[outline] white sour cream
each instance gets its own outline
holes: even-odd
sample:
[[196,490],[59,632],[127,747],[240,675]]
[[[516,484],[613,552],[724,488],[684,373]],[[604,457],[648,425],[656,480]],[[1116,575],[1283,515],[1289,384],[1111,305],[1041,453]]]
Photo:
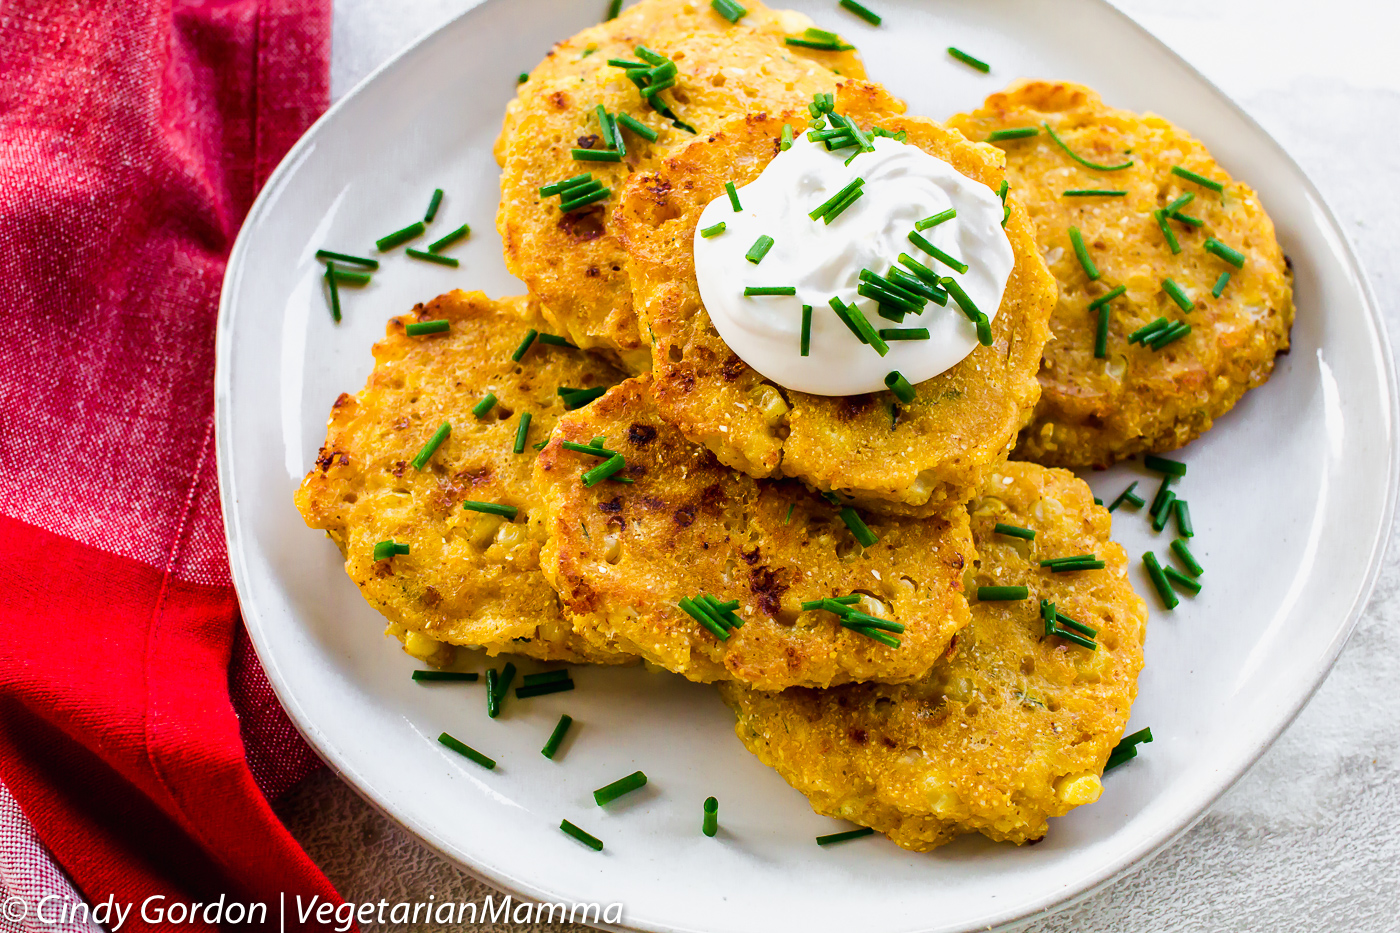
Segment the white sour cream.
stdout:
[[[860,272],[867,268],[883,277],[905,252],[941,276],[951,275],[988,319],[995,317],[1015,259],[1002,223],[1003,207],[998,194],[919,148],[887,137],[874,137],[874,149],[845,164],[853,149],[830,152],[802,134],[787,151],[779,152],[756,180],[737,191],[742,210],[735,212],[727,195],[715,199],[704,209],[694,237],[695,268],[702,301],[721,338],[746,364],[782,387],[813,394],[835,396],[884,391],[886,374],[897,369],[913,385],[945,372],[978,346],[976,327],[951,298],[945,307],[931,302],[899,324],[878,316],[876,302],[857,293]],[[860,342],[829,306],[833,296],[860,308],[875,329],[927,327],[929,340],[891,341],[885,357]],[[908,238],[917,221],[954,207],[957,217],[920,232],[930,243],[971,267],[962,275],[920,250]],[[807,215],[857,177],[864,178],[863,195],[829,224]],[[813,306],[809,357],[799,355],[803,304]],[[748,287],[796,287],[796,296],[744,297]],[[762,235],[773,237],[774,245],[757,265],[744,256]],[[723,221],[723,232],[705,239],[699,232]]]

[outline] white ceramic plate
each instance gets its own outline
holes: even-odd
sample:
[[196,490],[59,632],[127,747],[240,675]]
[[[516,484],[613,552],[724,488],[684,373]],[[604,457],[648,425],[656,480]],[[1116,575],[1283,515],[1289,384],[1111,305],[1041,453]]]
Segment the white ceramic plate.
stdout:
[[[317,751],[362,794],[450,859],[508,891],[543,900],[623,902],[626,927],[650,930],[961,931],[1007,923],[1063,904],[1144,860],[1192,824],[1286,726],[1326,673],[1370,592],[1393,507],[1393,378],[1379,319],[1343,234],[1314,188],[1279,147],[1215,88],[1132,22],[1099,0],[958,2],[879,0],[886,25],[874,30],[825,0],[794,4],[857,42],[874,77],[908,100],[912,112],[940,117],[972,106],[1019,75],[1082,80],[1118,106],[1160,112],[1200,135],[1230,172],[1256,186],[1295,265],[1298,314],[1291,351],[1270,380],[1184,453],[1206,590],[1168,615],[1139,573],[1135,580],[1154,608],[1141,690],[1130,728],[1150,725],[1158,739],[1134,762],[1109,776],[1101,801],[1054,822],[1044,844],[1016,849],[970,838],[923,856],[905,852],[876,836],[826,850],[812,837],[846,827],[820,816],[733,738],[731,717],[711,689],[640,670],[577,670],[577,691],[508,705],[499,720],[486,718],[481,685],[419,687],[408,678],[414,663],[380,634],[383,624],[345,577],[335,547],[301,523],[291,495],[316,453],[332,399],[362,386],[386,318],[457,285],[503,296],[524,291],[504,270],[493,222],[499,180],[490,150],[518,72],[531,68],[554,42],[595,21],[604,0],[490,0],[443,27],[379,70],[331,110],[289,154],[256,203],[233,250],[220,312],[216,393],[220,479],[232,567],[249,632],[280,699]],[[419,218],[434,186],[448,190],[436,230],[472,222],[459,271],[390,256],[370,288],[345,291],[346,322],[333,327],[321,292],[316,247],[365,253],[377,237]],[[651,777],[647,790],[605,811],[592,805],[591,790],[639,767]],[[1115,533],[1133,555],[1167,546],[1138,515],[1119,511]],[[500,761],[490,773],[438,747],[433,737],[445,729]],[[562,710],[579,722],[556,763],[538,752]],[[1115,495],[1137,473],[1131,465],[1089,477],[1101,496]],[[596,854],[558,832],[565,817],[603,838],[607,850]],[[994,64],[986,77],[943,56],[946,45],[962,47]],[[700,836],[701,801],[720,797],[721,836]]]

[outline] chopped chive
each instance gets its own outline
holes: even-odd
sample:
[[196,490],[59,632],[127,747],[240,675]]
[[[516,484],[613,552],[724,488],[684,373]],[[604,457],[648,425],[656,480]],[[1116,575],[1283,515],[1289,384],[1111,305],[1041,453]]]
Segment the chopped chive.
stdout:
[[575,687],[574,680],[565,678],[566,679],[533,685],[526,685],[516,688],[516,695],[518,699],[527,699],[561,692],[572,691]]
[[957,214],[956,208],[948,208],[948,209],[920,220],[915,223],[915,227],[916,231],[923,231],[955,217]]
[[881,338],[889,341],[912,340],[930,340],[930,334],[927,328],[891,328],[889,329],[881,329],[877,332]]
[[860,600],[860,596],[854,594],[840,597],[830,597],[813,601],[802,602],[801,607],[805,611],[824,608],[824,604],[829,602],[842,606],[846,606],[859,604]]
[[983,346],[991,346],[993,342],[989,320],[984,316],[976,321],[975,325],[979,343]]
[[1115,511],[1125,502],[1130,504],[1137,508],[1142,508],[1146,501],[1134,493],[1139,481],[1135,480],[1106,507],[1110,513]]
[[451,427],[449,422],[444,421],[420,450],[411,462],[416,471],[421,471],[439,447],[450,435]]
[[1185,541],[1179,538],[1173,541],[1170,546],[1172,550],[1181,561],[1191,575],[1198,576],[1203,575],[1203,568],[1196,559]]
[[488,668],[485,674],[485,688],[488,718],[496,718],[499,712],[499,702],[497,698],[497,687],[499,675],[495,668]]
[[622,154],[624,150],[620,144],[618,137],[614,134],[611,119],[605,107],[601,103],[595,107],[595,114],[598,119],[600,127],[600,134],[604,150],[615,150]]
[[532,414],[527,411],[521,413],[512,451],[517,454],[523,453],[527,440],[530,423],[532,419]]
[[879,539],[869,528],[859,514],[853,508],[845,507],[840,510],[840,517],[863,548],[868,548],[875,544]]
[[[590,389],[574,389],[561,386],[557,391],[563,402],[566,410],[574,410],[583,406],[600,397],[607,392],[606,387],[598,387]],[[546,342],[543,338],[547,335],[541,335],[540,339],[542,343]]]
[[726,181],[724,186],[734,212],[739,212],[742,210],[736,188],[732,181]]
[[518,84],[522,84],[526,82],[529,76],[527,72],[521,72],[518,76]]
[[795,509],[795,503],[790,503],[789,507],[786,514],[784,522],[785,525],[790,524],[793,513]]
[[1175,589],[1186,592],[1193,596],[1199,594],[1202,587],[1200,582],[1178,571],[1172,567],[1165,567],[1162,572]]
[[593,795],[597,805],[602,806],[626,794],[645,786],[647,782],[646,774],[639,770],[620,779],[594,791]]
[[[849,319],[849,324],[854,327],[863,341],[871,346],[882,357],[887,354],[889,349],[888,345],[878,334],[860,309],[853,304],[844,305],[844,309]],[[837,301],[834,297],[831,301]]]
[[428,248],[428,253],[438,253],[470,235],[470,225],[465,223],[459,227],[430,244]]
[[1100,273],[1092,259],[1083,240],[1081,232],[1077,227],[1069,226],[1069,236],[1077,258],[1087,277],[1092,281],[1100,279]]
[[1188,465],[1180,461],[1147,453],[1144,457],[1144,465],[1147,469],[1160,474],[1176,477],[1184,477],[1187,473]]
[[1168,244],[1170,250],[1173,255],[1181,254],[1181,247],[1177,237],[1167,221],[1166,213],[1161,210],[1154,210],[1153,216]]
[[1162,602],[1167,610],[1172,610],[1179,604],[1179,600],[1173,591],[1154,553],[1150,551],[1143,554],[1143,563]]
[[1028,528],[1002,523],[996,523],[994,527],[994,533],[1005,535],[1029,541],[1033,541],[1036,536],[1036,531]]
[[489,770],[494,770],[496,762],[492,759],[471,748],[445,732],[442,732],[438,738],[439,743],[447,747],[461,755]]
[[[620,13],[622,4],[622,0],[610,0],[605,16],[605,21],[609,21],[616,18]],[[601,849],[601,843],[596,847]]]
[[378,260],[360,257],[328,250],[321,249],[316,252],[317,259],[324,260],[335,260],[374,269],[380,268]]
[[513,506],[467,500],[463,504],[464,510],[496,515],[512,520],[518,516],[518,508]]
[[961,50],[954,47],[948,47],[947,51],[949,55],[961,62],[985,74],[990,72],[990,65],[987,63]]
[[821,217],[822,222],[828,225],[863,196],[863,188],[856,188],[843,197]]
[[1075,620],[1061,613],[1057,610],[1055,616],[1057,626],[1075,631],[1087,637],[1094,638],[1097,634],[1097,630],[1089,626]]
[[886,275],[886,282],[891,286],[935,302],[941,306],[945,306],[947,302],[947,293],[942,288],[929,284],[917,276],[911,274],[898,266],[893,266]]
[[496,713],[491,714],[493,718],[499,713],[500,705],[508,693],[516,672],[516,667],[513,662],[507,662],[501,670],[496,680],[495,689],[490,691],[495,705]]
[[730,634],[728,629],[714,617],[708,607],[689,597],[683,597],[676,605],[698,622],[720,641],[726,641]]
[[331,271],[332,276],[337,283],[352,286],[363,286],[369,284],[372,280],[372,274],[368,272],[342,269],[328,264],[327,268]]
[[659,135],[657,131],[649,127],[627,114],[618,114],[616,119],[619,124],[646,140],[655,143]]
[[1192,202],[1195,197],[1194,193],[1188,192],[1180,195],[1163,208],[1163,212],[1170,215],[1175,213]]
[[717,817],[718,803],[717,798],[711,796],[704,801],[703,810],[702,833],[708,837],[714,837],[717,832]]
[[747,14],[747,9],[733,0],[711,0],[711,6],[718,14],[732,24]]
[[905,253],[900,253],[899,262],[908,267],[919,278],[931,286],[939,286],[941,282],[940,278],[929,268]]
[[[563,819],[560,825],[561,830],[595,851],[602,851],[604,847],[603,842],[566,819]],[[612,0],[610,11],[615,8],[620,8],[621,0]],[[610,19],[617,14],[613,13],[609,18]]]
[[908,240],[917,247],[955,270],[961,274],[966,273],[969,268],[967,264],[958,260],[939,249],[916,231],[911,231],[908,235]]
[[410,553],[410,546],[406,544],[399,544],[389,539],[375,543],[373,550],[373,561],[384,560],[399,555],[406,555]]
[[903,633],[907,627],[903,624],[898,622],[883,619],[861,612],[853,610],[849,610],[841,615],[851,625],[848,627],[861,627],[896,633]]
[[1160,317],[1155,320],[1132,332],[1128,338],[1130,343],[1145,343],[1153,337],[1171,325],[1165,317]]
[[[802,312],[800,342],[800,354],[803,358],[809,356],[811,339],[811,329],[813,309],[811,305],[804,304],[802,307]],[[791,513],[790,509],[789,518]]]
[[1215,192],[1219,193],[1223,193],[1223,184],[1218,182],[1178,165],[1172,168],[1171,172],[1177,176],[1193,182]]
[[790,149],[794,141],[794,134],[791,126],[785,123],[782,129],[780,139],[780,151],[785,151]]
[[1186,500],[1178,498],[1174,506],[1178,532],[1180,538],[1190,538],[1194,536],[1194,531],[1189,509],[1189,505]]
[[1094,357],[1098,359],[1107,359],[1107,348],[1109,324],[1111,309],[1107,303],[1098,308],[1098,315],[1095,332]]
[[996,130],[989,134],[985,141],[992,142],[1028,138],[1037,136],[1040,132],[1038,127],[1021,127]]
[[815,40],[789,36],[784,39],[785,44],[795,47],[800,47],[826,51],[846,51],[855,47],[838,40],[821,39]]
[[977,600],[982,601],[1014,601],[1029,599],[1029,592],[1027,586],[978,586],[977,591]]
[[327,287],[331,314],[334,323],[339,323],[342,319],[342,313],[338,286],[334,273],[334,263],[328,263],[323,277]]
[[425,223],[418,221],[375,241],[376,247],[381,253],[392,249],[423,234],[426,229]]
[[875,831],[867,826],[862,828],[815,837],[818,845],[823,846],[872,835]]
[[444,319],[427,321],[411,322],[406,325],[406,335],[411,337],[424,336],[448,332],[451,326],[450,321]]
[[594,456],[603,459],[607,459],[614,456],[618,456],[618,452],[601,446],[585,445],[566,441],[561,443],[562,448],[568,450]]
[[1071,630],[1057,628],[1054,633],[1057,637],[1075,644],[1090,650],[1097,650],[1097,645],[1093,640],[1086,638]]
[[555,346],[576,349],[578,348],[564,337],[546,333],[540,333],[538,338],[540,343]]
[[571,153],[572,159],[576,161],[597,162],[608,162],[613,163],[621,161],[622,153],[616,150],[603,149],[599,150],[579,148],[572,148]]
[[560,201],[559,207],[560,213],[567,214],[581,208],[605,199],[610,196],[612,190],[599,185],[591,188],[570,189]]
[[702,238],[710,238],[715,236],[724,232],[726,228],[726,222],[721,222],[703,229],[700,231]]
[[511,355],[512,361],[519,362],[533,344],[536,339],[539,335],[537,329],[529,328],[521,342]]
[[1091,302],[1088,306],[1089,311],[1096,310],[1112,301],[1126,292],[1126,286],[1120,285],[1115,287],[1107,293]]
[[857,338],[863,344],[868,344],[867,339],[855,323],[850,312],[850,307],[843,304],[839,298],[833,297],[829,300],[829,304],[838,317]]
[[475,418],[479,420],[489,413],[495,405],[497,401],[496,397],[493,393],[489,392],[481,400],[472,407],[471,411]]
[[1055,634],[1056,630],[1056,617],[1057,613],[1055,604],[1049,600],[1041,599],[1040,604],[1040,614],[1043,626],[1043,632],[1045,637],[1049,637]]
[[1135,163],[1130,159],[1122,163],[1114,165],[1107,165],[1090,161],[1080,156],[1072,150],[1052,127],[1047,122],[1043,122],[1042,126],[1055,142],[1062,149],[1073,159],[1080,164],[1088,168],[1099,171],[1117,171],[1132,167]]
[[750,263],[757,264],[765,257],[774,244],[773,238],[766,235],[761,235],[750,248],[744,256]]
[[744,291],[745,297],[784,296],[795,296],[796,292],[795,287],[789,286],[769,286],[765,287],[747,286]]
[[1102,560],[1088,559],[1086,560],[1066,560],[1058,563],[1042,561],[1040,565],[1053,573],[1063,573],[1090,570],[1104,569],[1106,563]]
[[1227,270],[1218,278],[1211,292],[1214,297],[1219,298],[1222,294],[1224,290],[1231,278],[1231,273]]
[[411,678],[416,682],[476,682],[480,676],[474,672],[457,672],[434,670],[414,670]]
[[423,251],[411,248],[405,250],[406,255],[412,258],[454,268],[459,267],[460,262],[457,258],[441,255],[436,253]]
[[1244,254],[1226,244],[1214,237],[1208,237],[1204,244],[1204,248],[1209,252],[1238,269],[1243,267],[1246,258]]
[[815,221],[821,218],[849,195],[864,185],[864,178],[856,177],[830,197],[808,213],[809,218]]
[[851,623],[844,619],[840,621],[841,626],[862,636],[870,639],[891,648],[898,648],[901,644],[900,639],[881,631]]
[[885,385],[903,404],[909,404],[913,402],[916,396],[916,390],[899,371],[891,371],[885,378]]
[[1176,496],[1174,492],[1169,491],[1163,499],[1160,506],[1152,512],[1151,526],[1155,532],[1160,532],[1164,529],[1167,522],[1174,513],[1174,504],[1176,500]]
[[1192,227],[1203,227],[1205,222],[1201,219],[1178,212],[1171,212],[1168,216],[1172,219]]
[[443,199],[444,193],[443,189],[439,188],[434,190],[430,202],[423,219],[424,223],[429,223],[433,221],[435,217]]
[[1194,309],[1194,304],[1181,287],[1169,277],[1163,279],[1162,284],[1162,288],[1184,312],[1189,312]]
[[602,463],[584,472],[580,478],[585,487],[591,487],[610,477],[625,467],[625,458],[620,454],[616,454]]
[[572,718],[567,714],[563,714],[540,752],[548,759],[553,760],[561,744],[573,722]]
[[591,172],[585,172],[565,180],[542,186],[539,190],[540,197],[547,197],[563,193],[568,190],[575,189],[587,185],[599,183],[593,181]]
[[1121,197],[1126,196],[1127,191],[1118,189],[1070,189],[1062,192],[1062,197]]
[[967,317],[975,322],[980,319],[985,320],[985,316],[976,306],[957,281],[949,277],[944,277],[939,280],[941,285],[945,288]]

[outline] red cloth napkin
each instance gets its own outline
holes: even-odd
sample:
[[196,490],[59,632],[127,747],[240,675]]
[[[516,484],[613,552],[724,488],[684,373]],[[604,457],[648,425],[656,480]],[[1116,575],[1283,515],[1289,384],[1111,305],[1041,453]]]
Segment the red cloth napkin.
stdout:
[[[330,0],[7,0],[0,7],[0,779],[87,901],[140,902],[155,893],[183,901],[266,900],[275,914],[280,893],[339,901],[333,888],[275,817],[262,790],[275,795],[314,767],[314,759],[294,735],[244,640],[228,572],[215,477],[211,400],[216,306],[229,248],[259,185],[327,102]],[[156,929],[133,914],[122,930]]]

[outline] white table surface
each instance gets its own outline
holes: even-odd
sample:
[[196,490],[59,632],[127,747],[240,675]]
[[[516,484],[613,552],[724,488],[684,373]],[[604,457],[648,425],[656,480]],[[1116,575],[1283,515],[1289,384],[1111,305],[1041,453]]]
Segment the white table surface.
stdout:
[[[1395,541],[1368,609],[1328,679],[1282,738],[1194,829],[1143,869],[1055,916],[1030,924],[1030,931],[1137,931],[1355,933],[1400,930],[1400,696],[1400,548]],[[1331,203],[1361,257],[1390,330],[1393,353],[1400,341],[1400,66],[1396,59],[1400,6],[1385,0],[1118,0],[1119,6],[1170,45],[1247,109],[1301,164]],[[491,892],[407,836],[326,771],[303,783],[277,805],[291,831],[349,901],[479,901]],[[402,47],[471,4],[466,0],[335,0],[331,92],[336,99]],[[481,931],[582,930],[578,927],[481,925]]]

